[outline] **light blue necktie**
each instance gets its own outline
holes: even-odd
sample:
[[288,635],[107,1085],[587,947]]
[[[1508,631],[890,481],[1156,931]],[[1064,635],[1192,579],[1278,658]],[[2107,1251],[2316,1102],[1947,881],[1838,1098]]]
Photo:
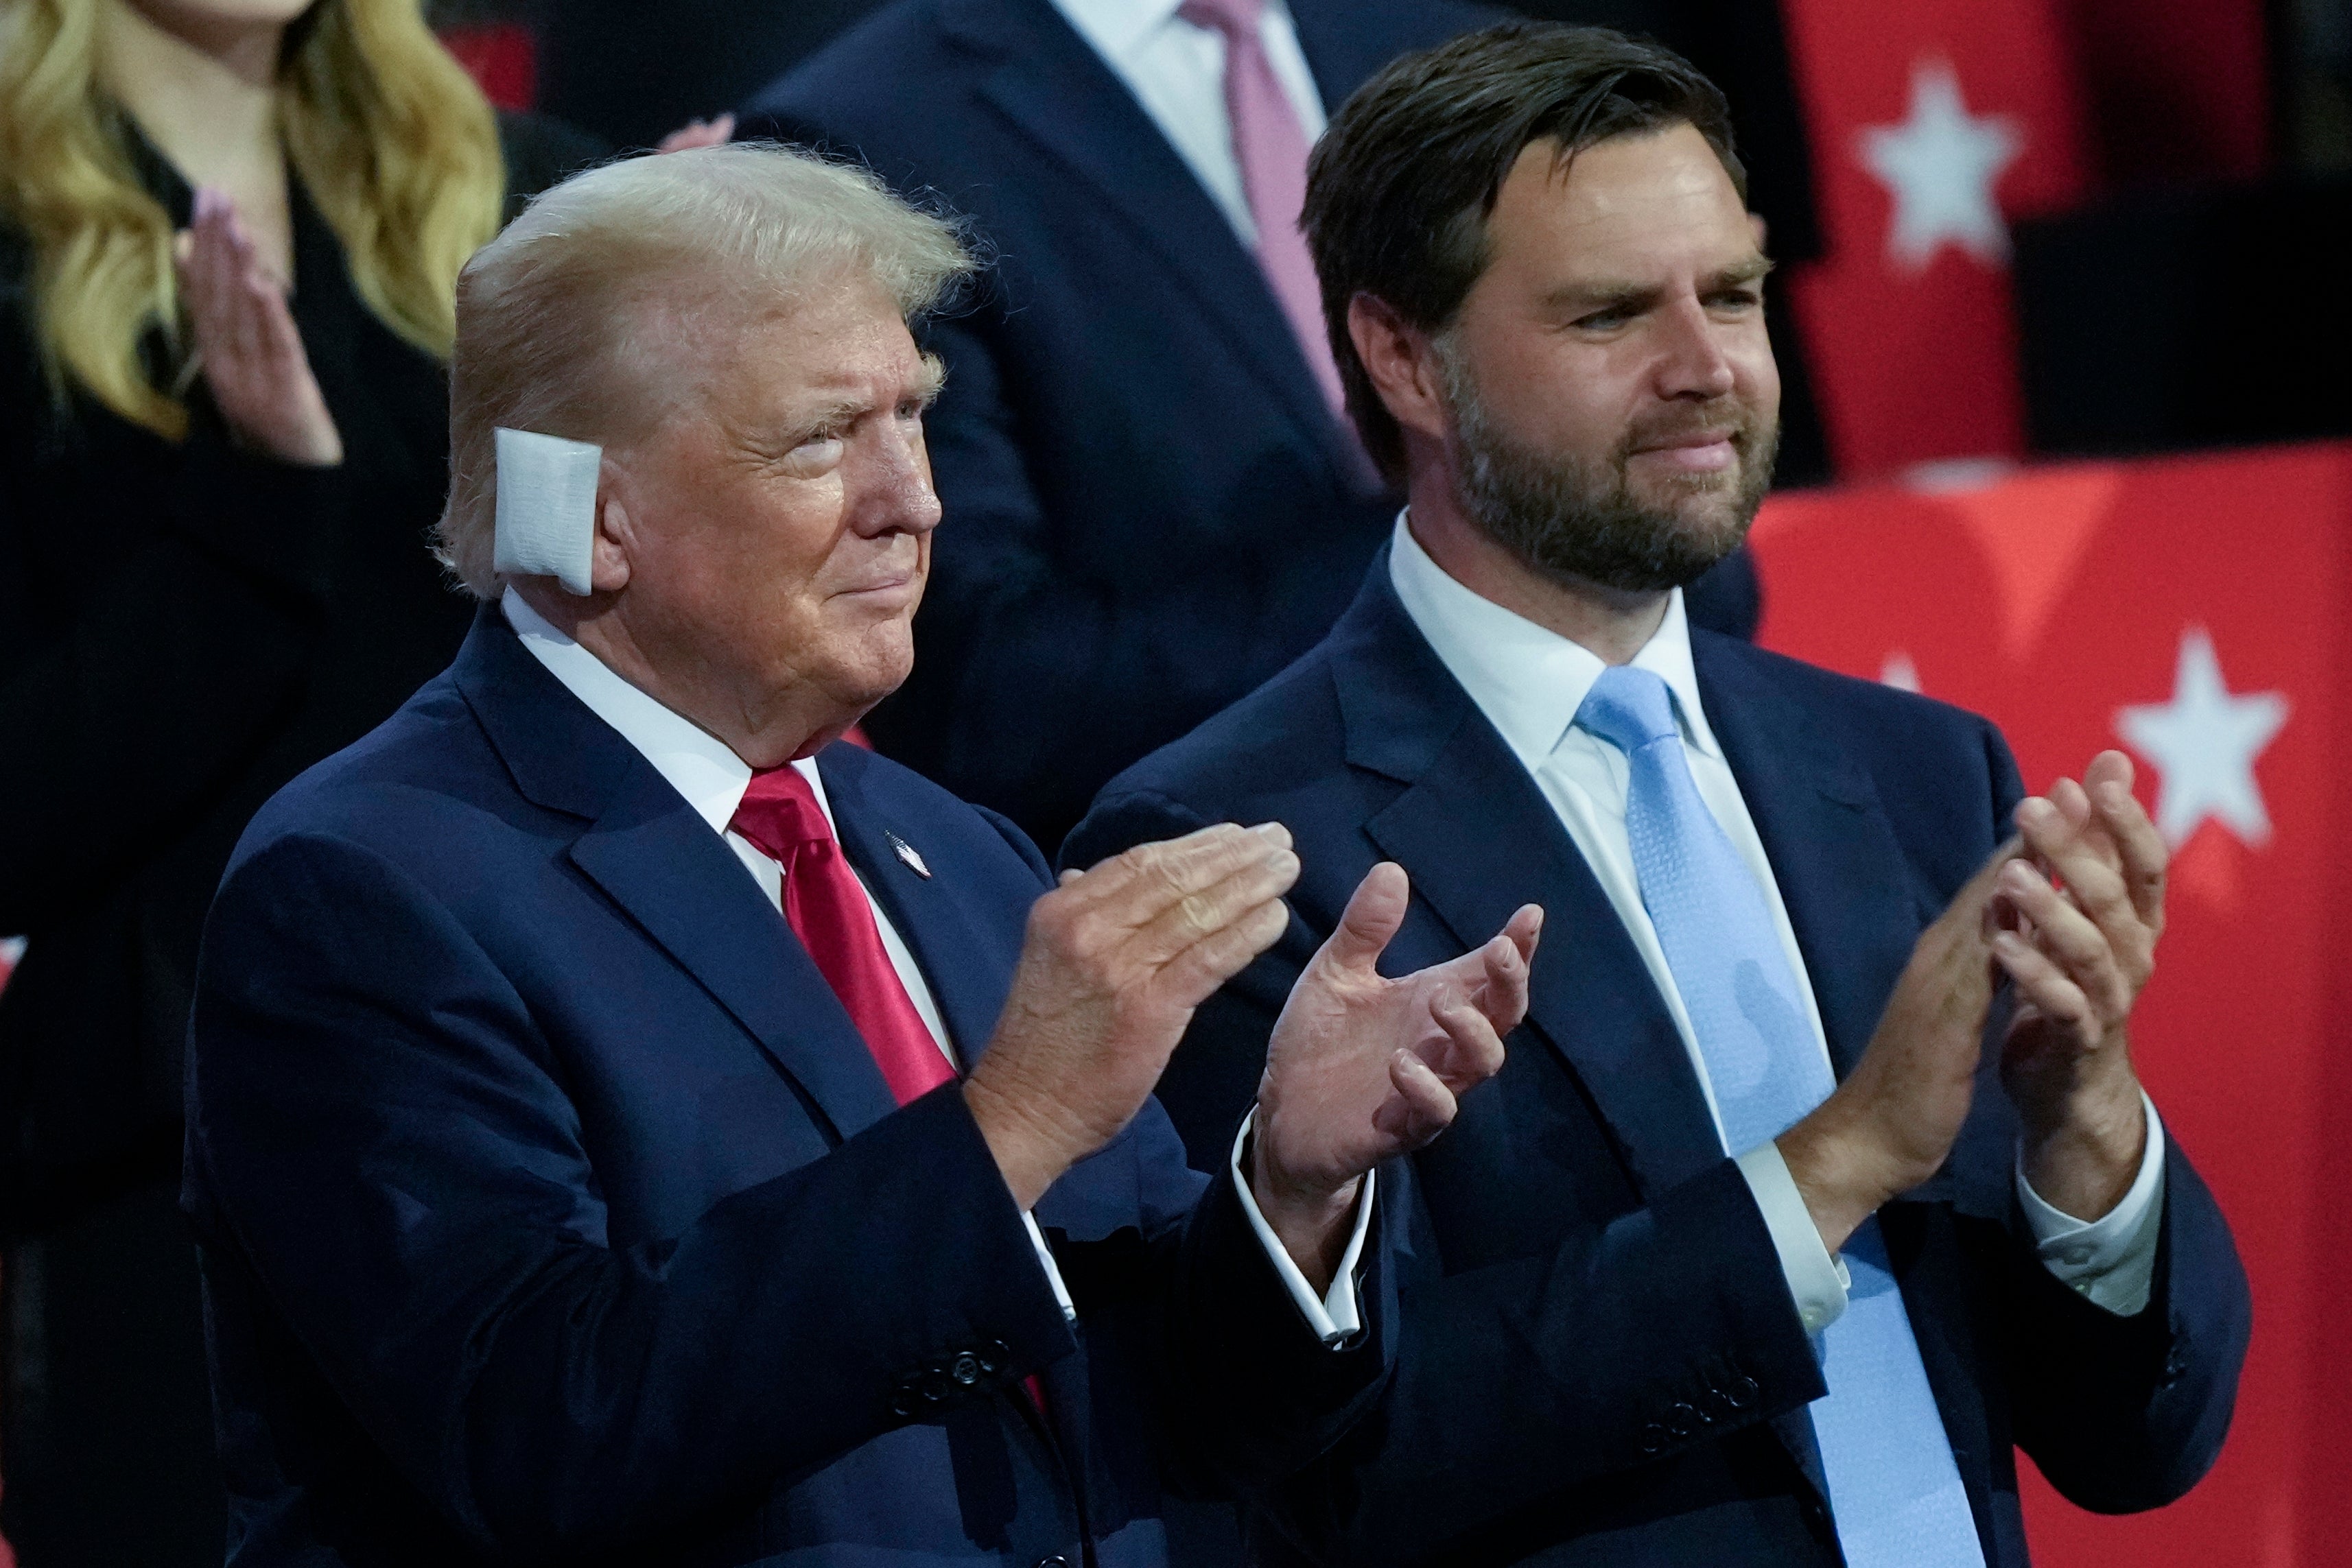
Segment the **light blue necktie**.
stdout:
[[[1763,891],[1700,796],[1690,774],[1667,684],[1650,672],[1622,665],[1605,670],[1579,709],[1575,723],[1625,752],[1630,766],[1626,821],[1640,891],[1690,1019],[1720,1113],[1727,1154],[1744,1153],[1785,1131],[1826,1098],[1834,1086],[1829,1065],[1812,1033]],[[1966,1496],[1874,1218],[1855,1231],[1842,1249],[1852,1281],[1846,1311],[1815,1341],[1830,1393],[1809,1407],[1829,1483],[1838,1535],[1850,1568],[1983,1568],[1983,1555]]]

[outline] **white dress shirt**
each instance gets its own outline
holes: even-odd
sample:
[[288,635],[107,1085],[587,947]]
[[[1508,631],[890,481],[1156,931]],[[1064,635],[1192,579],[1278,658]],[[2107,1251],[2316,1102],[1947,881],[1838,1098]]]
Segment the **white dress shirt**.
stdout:
[[[1605,664],[1584,647],[1486,600],[1453,579],[1426,554],[1402,515],[1393,532],[1391,580],[1409,616],[1538,784],[1599,882],[1641,956],[1681,1037],[1721,1139],[1723,1127],[1704,1058],[1639,888],[1625,818],[1630,763],[1621,749],[1575,724],[1576,714]],[[2041,1200],[2016,1168],[2015,1186],[2045,1267],[2088,1299],[2114,1312],[2136,1313],[2147,1301],[2158,1238],[2163,1162],[2162,1126],[2146,1096],[2147,1151],[2132,1188],[2113,1211],[2094,1223],[2074,1219]],[[1776,878],[1733,774],[1707,722],[1696,677],[1682,594],[1675,591],[1659,630],[1631,663],[1659,676],[1671,691],[1694,785],[1759,886],[1803,1001],[1811,1037],[1825,1065],[1830,1061],[1817,1001]],[[1845,1270],[1828,1252],[1775,1144],[1768,1142],[1737,1155],[1774,1242],[1806,1331],[1816,1334],[1844,1311]]]
[[[752,770],[726,744],[637,688],[541,616],[509,586],[501,599],[502,610],[527,650],[581,701],[647,759],[727,843],[781,915],[784,867],[729,827],[752,777]],[[1350,1242],[1327,1296],[1318,1300],[1261,1214],[1238,1164],[1242,1144],[1236,1141],[1234,1175],[1244,1209],[1307,1322],[1326,1343],[1335,1343],[1355,1333],[1361,1324],[1355,1280],[1373,1201],[1372,1176],[1367,1176]],[[928,983],[904,940],[861,876],[860,883],[892,967],[930,1035],[951,1066],[958,1065],[957,1052]],[[1048,1283],[1067,1318],[1077,1313],[1045,1240],[1032,1214],[1023,1216]],[[814,758],[791,764],[807,779],[830,829],[835,826],[827,792]]]
[[[1118,75],[1227,217],[1244,246],[1255,251],[1257,235],[1234,146],[1223,89],[1225,45],[1222,33],[1195,26],[1176,16],[1181,0],[1053,0],[1057,10]],[[1268,0],[1260,25],[1260,38],[1271,69],[1297,111],[1310,145],[1326,129],[1326,111],[1284,0]]]

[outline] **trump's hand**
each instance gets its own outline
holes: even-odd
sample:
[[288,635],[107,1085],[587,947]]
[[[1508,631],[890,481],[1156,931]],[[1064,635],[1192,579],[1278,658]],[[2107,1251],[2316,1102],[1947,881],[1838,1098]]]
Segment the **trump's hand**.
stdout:
[[2026,1176],[2037,1194],[2060,1210],[2085,1220],[2102,1218],[2127,1193],[2143,1157],[2147,1133],[2141,1090],[2130,1060],[2126,1027],[2131,1010],[2152,974],[2156,944],[2162,931],[2168,851],[2163,839],[2132,794],[2133,765],[2120,751],[2095,757],[2081,784],[2062,778],[2046,795],[2021,803],[2016,821],[2029,856],[2005,868],[2000,894],[2015,918],[1994,937],[1994,955],[2016,988],[2017,1007],[2003,1046],[2002,1081],[2021,1114]]
[[1082,873],[1071,872],[1033,907],[1011,990],[991,1044],[963,1086],[969,1107],[1020,1207],[1030,1208],[1060,1174],[1120,1133],[1154,1086],[1197,1007],[1279,937],[1289,918],[1282,900],[1299,873],[1288,831],[1273,823],[1252,830],[1223,823],[1167,842],[1139,845]]
[[1543,912],[1533,904],[1521,907],[1492,942],[1460,958],[1391,980],[1374,967],[1404,919],[1410,889],[1403,868],[1385,862],[1373,868],[1354,894],[1336,929],[1297,981],[1272,1034],[1254,1125],[1250,1184],[1261,1211],[1305,1275],[1320,1290],[1327,1286],[1342,1251],[1361,1176],[1383,1160],[1421,1148],[1452,1124],[1462,1094],[1497,1072],[1505,1058],[1501,1038],[1522,1020]]

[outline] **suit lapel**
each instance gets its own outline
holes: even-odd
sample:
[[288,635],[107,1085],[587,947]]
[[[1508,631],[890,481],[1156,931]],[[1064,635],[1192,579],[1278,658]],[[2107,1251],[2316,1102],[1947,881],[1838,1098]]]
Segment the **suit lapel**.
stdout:
[[983,0],[943,7],[943,24],[969,47],[999,62],[983,80],[982,94],[1022,131],[1070,169],[1106,207],[1137,232],[1184,286],[1203,321],[1225,339],[1316,445],[1339,453],[1345,441],[1256,263],[1213,200],[1113,70],[1045,0]]
[[1841,1081],[1852,1071],[1874,1031],[1893,981],[1905,964],[1921,920],[1905,877],[1904,860],[1869,778],[1823,730],[1820,719],[1775,681],[1754,649],[1694,630],[1694,658],[1706,711],[1759,832],[1808,969],[1836,1074]]
[[951,1038],[950,1041],[964,1070],[968,1071],[989,1042],[1003,1008],[1009,975],[993,964],[975,963],[972,934],[950,883],[921,874],[898,855],[898,842],[914,843],[907,824],[893,821],[864,787],[869,755],[852,746],[836,743],[819,754],[819,766],[844,852],[916,959]]
[[527,799],[542,807],[592,820],[566,857],[736,1019],[845,1140],[896,1109],[896,1102],[865,1043],[814,963],[726,844],[646,759],[578,700],[523,647],[494,606],[485,606],[457,663],[456,681]]
[[[1334,635],[1344,643],[1334,666],[1348,728],[1350,762],[1409,782],[1409,788],[1366,826],[1377,843],[1412,873],[1416,891],[1465,947],[1490,936],[1522,902],[1546,907],[1546,936],[1531,977],[1529,1022],[1591,1095],[1645,1197],[1653,1198],[1722,1158],[1724,1152],[1684,1042],[1620,918],[1541,791],[1421,636],[1390,588],[1384,548],[1360,598]],[[1767,1423],[1817,1495],[1829,1495],[1811,1418],[1799,1410]],[[1759,809],[1748,796],[1769,854],[1829,823],[1804,800]],[[1790,907],[1815,908],[1822,884],[1804,875]],[[1762,732],[1735,720],[1728,730],[1759,756]],[[1713,692],[1705,694],[1710,722],[1730,750]]]
[[641,758],[605,811],[570,851],[570,858],[737,1019],[783,1071],[800,1084],[845,1140],[898,1108],[870,1051],[823,976],[733,853],[647,760]]
[[1591,1093],[1644,1193],[1654,1197],[1722,1158],[1720,1144],[1685,1046],[1650,976],[1610,902],[1537,785],[1421,636],[1389,587],[1386,550],[1374,562],[1366,588],[1336,632],[1334,673],[1346,721],[1350,763],[1406,783],[1406,789],[1365,825],[1374,842],[1412,874],[1416,894],[1466,950],[1491,937],[1521,903],[1538,902],[1547,910],[1547,934],[1531,977],[1529,1025]]

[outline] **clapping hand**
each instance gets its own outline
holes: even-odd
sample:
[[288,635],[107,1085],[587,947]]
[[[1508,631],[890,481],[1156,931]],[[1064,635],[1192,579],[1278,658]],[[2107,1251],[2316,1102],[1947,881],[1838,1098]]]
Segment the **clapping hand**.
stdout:
[[1256,1113],[1250,1181],[1261,1210],[1308,1278],[1328,1283],[1362,1176],[1383,1160],[1422,1148],[1453,1123],[1461,1095],[1498,1072],[1505,1056],[1501,1038],[1523,1019],[1543,912],[1532,904],[1519,909],[1493,941],[1459,958],[1393,980],[1379,974],[1375,963],[1402,924],[1411,891],[1402,868],[1385,862],[1373,868],[1350,899],[1337,928],[1297,979],[1272,1034]]
[[270,269],[239,220],[234,203],[219,191],[198,190],[191,226],[177,236],[175,248],[180,287],[196,358],[215,403],[239,444],[285,463],[312,466],[337,466],[343,459],[343,443],[315,378],[287,301],[288,282]]
[[2000,891],[2009,927],[1993,937],[1995,956],[2016,988],[2017,1005],[2003,1044],[2002,1078],[2023,1124],[2027,1179],[2043,1198],[2077,1218],[2097,1218],[2120,1200],[2137,1170],[2146,1136],[2139,1083],[2130,1063],[2126,1028],[2131,1010],[2152,974],[2155,946],[2163,928],[2168,847],[2132,794],[2133,767],[2120,751],[2095,758],[2080,784],[2062,778],[2048,794],[2021,803],[2016,819],[2028,856],[2005,868]]

